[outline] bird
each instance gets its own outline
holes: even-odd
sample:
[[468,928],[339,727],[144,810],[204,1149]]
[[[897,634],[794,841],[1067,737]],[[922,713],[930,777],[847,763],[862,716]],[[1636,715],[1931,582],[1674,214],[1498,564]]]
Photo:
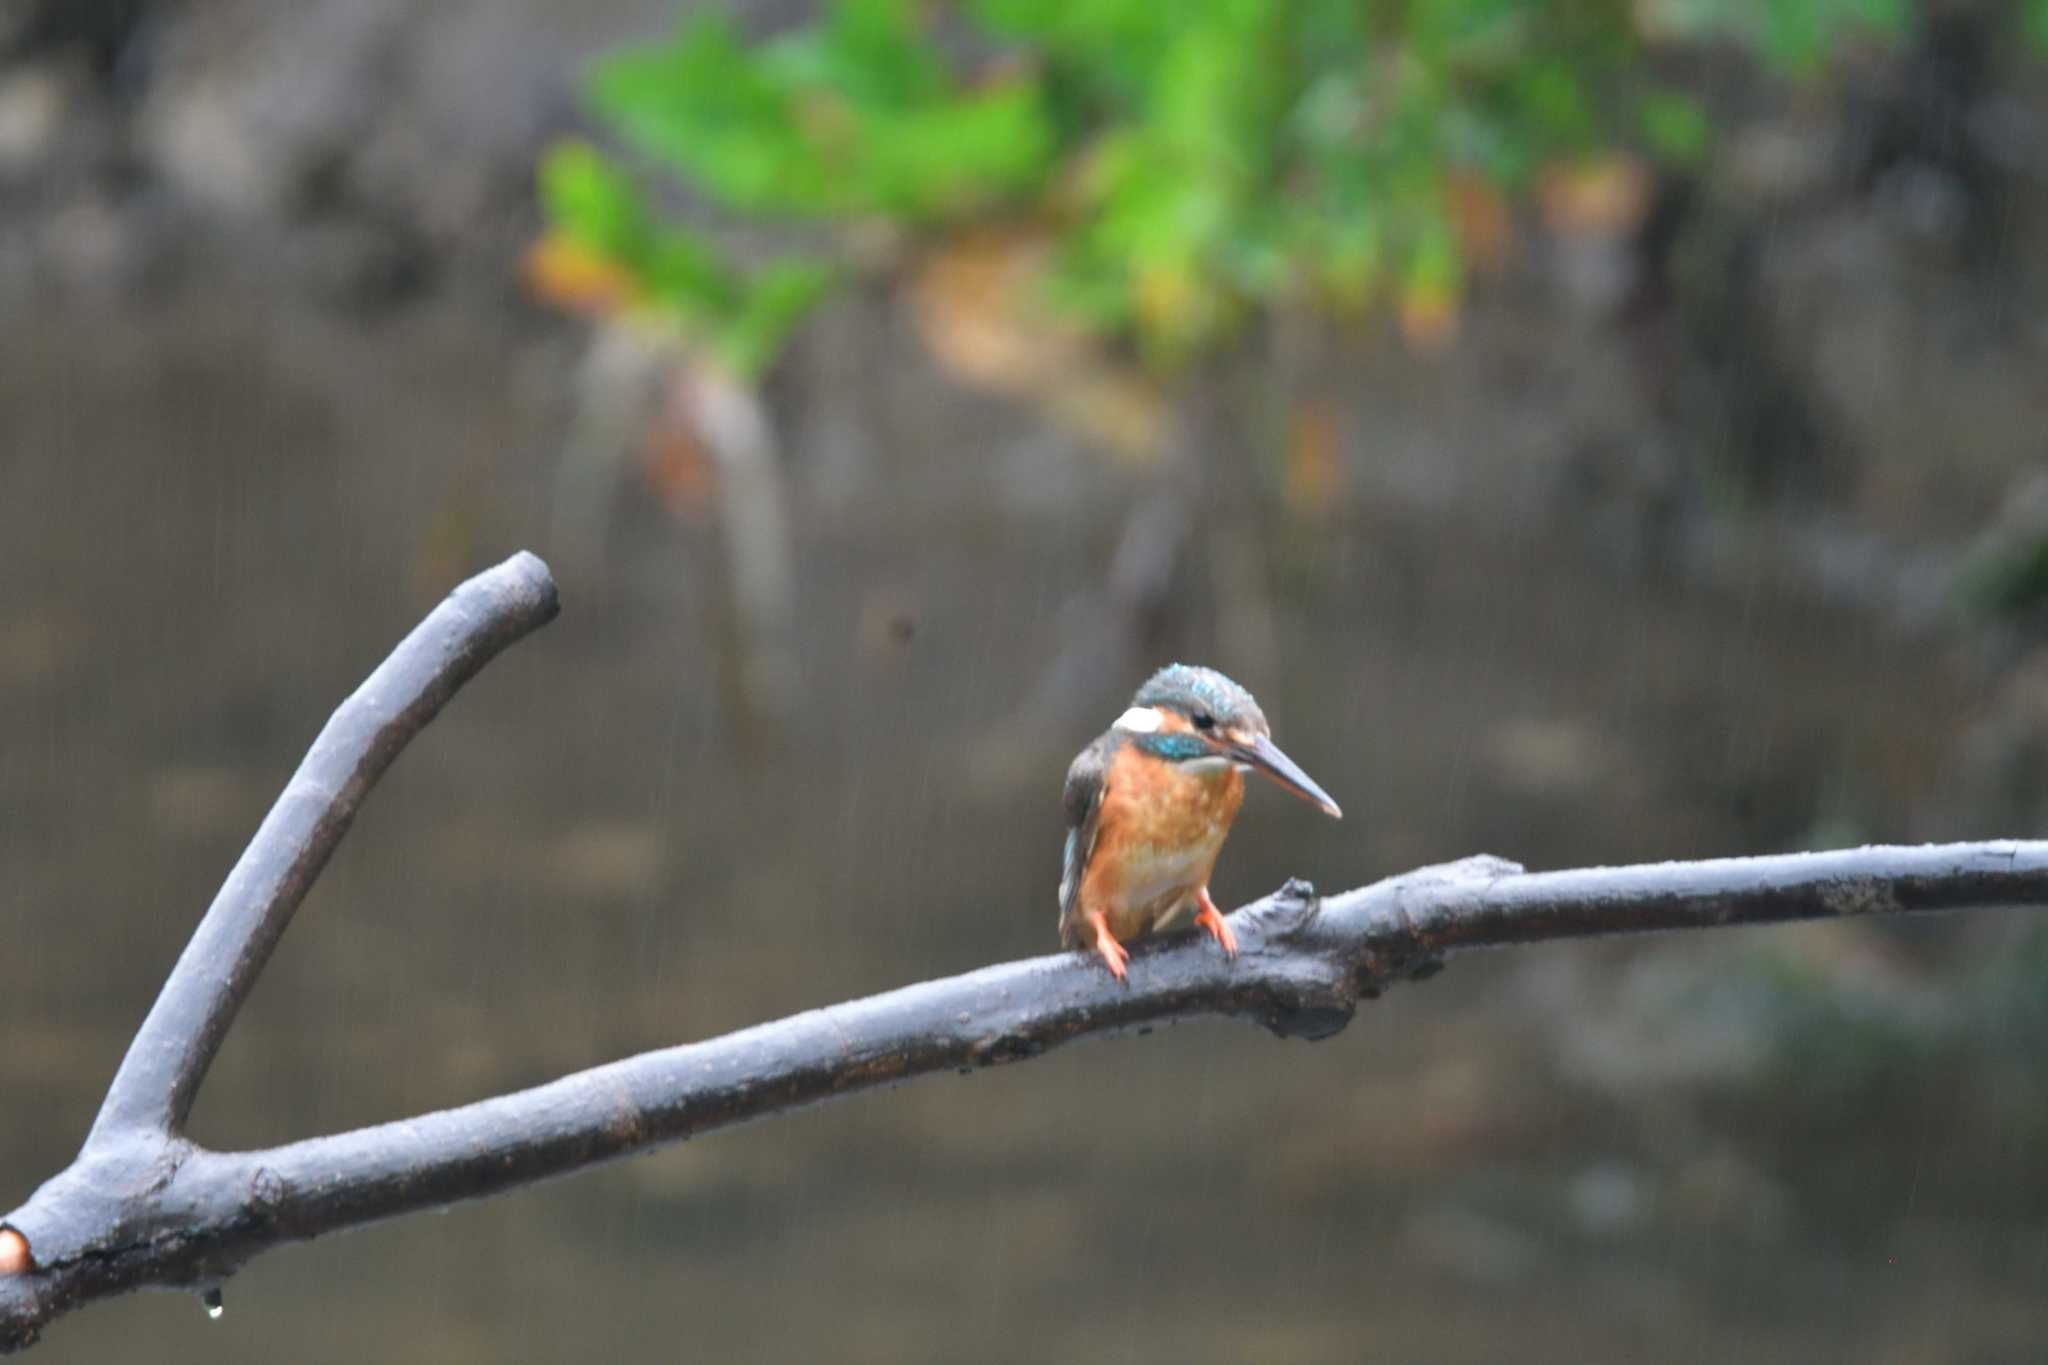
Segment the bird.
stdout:
[[1334,818],[1342,818],[1338,804],[1273,743],[1265,715],[1246,689],[1212,668],[1172,663],[1146,681],[1111,727],[1078,754],[1067,772],[1063,795],[1067,829],[1059,894],[1059,931],[1063,947],[1093,952],[1119,982],[1127,978],[1128,942],[1173,926],[1192,910],[1195,922],[1233,960],[1238,952],[1235,936],[1209,895],[1208,884],[1216,859],[1244,798],[1243,773],[1256,770]]

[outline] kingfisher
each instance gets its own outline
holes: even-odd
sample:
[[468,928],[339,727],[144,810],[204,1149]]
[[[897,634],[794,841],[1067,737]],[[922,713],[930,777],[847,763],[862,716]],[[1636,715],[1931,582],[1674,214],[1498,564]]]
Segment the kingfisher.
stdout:
[[1195,921],[1231,959],[1237,955],[1236,938],[1209,895],[1208,882],[1220,849],[1244,798],[1243,772],[1257,770],[1334,818],[1342,818],[1338,804],[1272,742],[1266,717],[1248,691],[1214,669],[1174,663],[1150,677],[1112,727],[1077,755],[1066,776],[1063,801],[1068,825],[1059,895],[1062,945],[1095,952],[1118,981],[1126,979],[1127,942],[1172,926],[1192,910]]

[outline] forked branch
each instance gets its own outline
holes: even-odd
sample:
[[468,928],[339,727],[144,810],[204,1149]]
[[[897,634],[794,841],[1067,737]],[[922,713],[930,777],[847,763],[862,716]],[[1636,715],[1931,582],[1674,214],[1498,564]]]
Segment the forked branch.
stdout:
[[1231,917],[1244,952],[1232,963],[1188,936],[1139,948],[1126,987],[1072,953],[994,966],[596,1067],[525,1091],[404,1120],[260,1151],[218,1153],[193,1145],[181,1131],[199,1084],[235,1012],[370,785],[451,694],[494,654],[555,614],[554,586],[540,560],[523,554],[460,587],[335,714],[206,915],[131,1048],[79,1158],[0,1222],[0,1350],[27,1346],[51,1319],[95,1299],[141,1287],[212,1288],[268,1247],[492,1193],[683,1138],[930,1073],[1023,1060],[1060,1044],[1206,1013],[1246,1017],[1284,1036],[1329,1037],[1386,984],[1430,974],[1455,950],[1607,933],[1889,913],[2048,904],[2048,842],[2006,842],[1834,852],[1535,874],[1488,856],[1426,869],[1321,900],[1297,881]]
[[403,641],[329,720],[228,877],[172,971],[115,1076],[86,1144],[110,1140],[126,1129],[181,1130],[210,1062],[292,916],[348,829],[366,792],[455,692],[503,649],[553,618],[559,609],[555,586],[544,562],[523,552],[463,584]]

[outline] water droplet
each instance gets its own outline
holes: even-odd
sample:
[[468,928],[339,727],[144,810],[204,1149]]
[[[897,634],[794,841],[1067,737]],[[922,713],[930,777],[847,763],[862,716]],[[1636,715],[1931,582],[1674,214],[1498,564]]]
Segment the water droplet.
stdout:
[[202,1301],[209,1319],[218,1320],[224,1315],[224,1305],[222,1292],[219,1287],[213,1287],[205,1291],[202,1297]]

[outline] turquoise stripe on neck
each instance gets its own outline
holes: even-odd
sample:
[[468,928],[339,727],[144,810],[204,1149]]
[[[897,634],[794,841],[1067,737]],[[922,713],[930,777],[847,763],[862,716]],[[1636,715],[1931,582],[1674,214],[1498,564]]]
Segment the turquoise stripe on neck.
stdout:
[[1146,734],[1133,736],[1132,742],[1152,756],[1175,762],[1191,760],[1205,756],[1211,752],[1205,741],[1199,735],[1183,732]]

